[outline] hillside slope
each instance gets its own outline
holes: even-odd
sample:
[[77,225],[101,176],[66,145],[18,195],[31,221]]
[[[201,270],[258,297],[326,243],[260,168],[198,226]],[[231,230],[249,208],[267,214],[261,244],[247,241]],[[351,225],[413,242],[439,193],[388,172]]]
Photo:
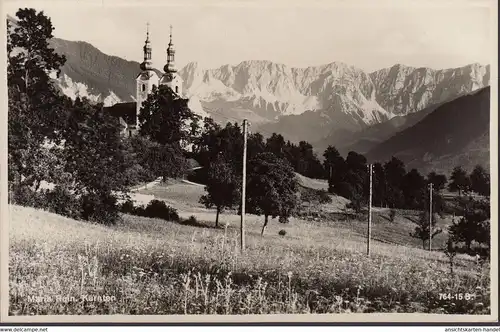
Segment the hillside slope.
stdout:
[[313,143],[316,150],[321,153],[330,145],[335,146],[342,155],[347,155],[348,152],[353,151],[363,154],[365,154],[379,144],[390,138],[399,132],[416,124],[432,112],[442,105],[468,93],[461,93],[457,96],[436,104],[431,105],[417,112],[396,116],[387,121],[372,125],[362,130],[354,132],[336,132],[317,142]]
[[[58,53],[65,55],[67,60],[65,64],[61,69],[61,74],[60,78],[56,80],[63,93],[71,97],[84,96],[92,100],[104,102],[107,106],[118,102],[135,101],[136,85],[135,79],[139,72],[139,63],[134,61],[127,61],[118,57],[105,54],[90,44],[82,41],[67,41],[62,39],[54,38],[50,44]],[[157,69],[157,74],[161,74]]]
[[385,161],[395,156],[401,159],[411,168],[416,168],[424,170],[440,170],[448,172],[455,166],[459,165],[470,170],[476,163],[488,167],[489,163],[489,136],[490,114],[490,88],[488,87],[443,104],[415,125],[398,133],[369,151],[367,158],[372,161]]

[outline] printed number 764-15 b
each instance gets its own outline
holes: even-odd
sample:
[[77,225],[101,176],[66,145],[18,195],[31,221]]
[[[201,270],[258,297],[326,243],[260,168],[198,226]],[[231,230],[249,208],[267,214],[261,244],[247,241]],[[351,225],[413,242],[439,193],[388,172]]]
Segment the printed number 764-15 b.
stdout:
[[469,301],[470,300],[474,300],[476,296],[475,294],[467,293],[439,293],[439,299],[442,300],[465,300]]

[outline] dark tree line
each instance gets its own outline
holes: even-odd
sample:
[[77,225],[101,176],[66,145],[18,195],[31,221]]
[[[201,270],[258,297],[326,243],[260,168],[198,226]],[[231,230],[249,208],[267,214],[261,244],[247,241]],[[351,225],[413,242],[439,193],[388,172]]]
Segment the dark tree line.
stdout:
[[[259,133],[252,133],[247,137],[248,160],[260,153],[265,152],[273,153],[277,157],[288,161],[296,172],[308,177],[315,178],[325,178],[325,173],[322,164],[314,153],[312,145],[307,142],[302,141],[297,145],[285,140],[282,135],[274,133],[270,137],[265,140],[263,136]],[[203,133],[198,141],[197,148],[197,158],[202,165],[208,165],[210,161],[214,156],[210,155],[210,151],[217,151],[223,154],[227,160],[232,160],[236,168],[241,169],[242,164],[243,136],[242,129],[238,123],[227,123],[225,127],[221,127],[211,119],[205,119],[205,125]],[[213,133],[217,131],[217,136]]]
[[[415,169],[407,171],[404,162],[395,157],[384,163],[374,163],[373,168],[373,205],[381,207],[415,209],[424,209],[428,198],[428,185],[432,182],[437,202],[441,200],[439,193],[446,188],[447,178],[444,174],[439,174],[432,172],[425,176]],[[355,152],[349,152],[345,160],[335,147],[329,146],[324,153],[324,161],[323,166],[328,175],[329,191],[345,197],[355,201],[366,201],[368,184],[368,168],[366,158]],[[489,196],[490,184],[489,174],[483,167],[477,165],[469,176],[462,168],[456,167],[452,172],[448,186],[449,191],[458,191],[460,195],[464,192],[472,191],[481,195]]]

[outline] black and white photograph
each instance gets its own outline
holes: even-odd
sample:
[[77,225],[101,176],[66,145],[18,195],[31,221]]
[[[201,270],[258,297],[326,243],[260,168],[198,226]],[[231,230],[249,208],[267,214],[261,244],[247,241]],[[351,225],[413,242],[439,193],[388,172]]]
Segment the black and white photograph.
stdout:
[[290,321],[452,321],[485,322],[498,321],[497,106],[497,5],[494,0],[466,1],[258,1],[44,1],[13,0],[1,2],[5,37],[5,129],[2,138],[2,265],[2,321],[92,321],[93,316],[101,321],[170,321]]

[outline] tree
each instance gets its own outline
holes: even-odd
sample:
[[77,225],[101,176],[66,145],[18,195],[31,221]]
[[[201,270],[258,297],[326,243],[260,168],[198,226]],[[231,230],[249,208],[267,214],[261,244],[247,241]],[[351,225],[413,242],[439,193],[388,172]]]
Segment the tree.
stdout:
[[8,146],[9,180],[17,185],[31,185],[44,179],[37,178],[36,174],[41,174],[40,166],[45,164],[44,157],[52,158],[50,150],[43,151],[39,148],[48,141],[60,142],[60,130],[63,126],[66,114],[65,110],[70,103],[67,98],[60,97],[50,81],[49,74],[53,72],[59,73],[59,69],[65,62],[65,57],[57,54],[48,45],[48,40],[53,37],[52,33],[53,29],[50,19],[44,15],[43,11],[38,13],[33,9],[19,9],[16,14],[17,20],[14,24],[8,22],[7,66],[8,86]]
[[193,150],[194,155],[196,156],[198,161],[201,165],[206,167],[209,165],[213,152],[211,149],[213,142],[217,135],[223,128],[212,119],[214,118],[208,118],[208,117],[203,120],[204,126],[201,135],[196,138]]
[[387,181],[385,177],[384,169],[382,163],[375,163],[373,166],[373,204],[382,207],[386,205]]
[[126,193],[125,179],[123,175],[127,167],[125,151],[120,135],[120,128],[117,120],[102,110],[102,105],[90,105],[87,100],[77,100],[69,113],[67,124],[64,130],[64,171],[72,175],[72,192],[82,200],[82,215],[83,219],[109,224],[115,223],[119,219],[117,201],[115,196],[116,192]]
[[163,145],[167,144],[184,146],[196,142],[195,135],[193,135],[193,127],[197,127],[199,117],[188,108],[188,100],[178,97],[168,86],[160,85],[160,87],[154,89],[143,104],[139,116],[140,127],[139,134],[150,138],[151,140]]
[[[429,241],[429,212],[423,211],[420,215],[418,219],[414,221],[416,224],[414,231],[410,233],[410,236],[421,240],[422,242],[423,249],[425,249],[425,241]],[[433,216],[432,221],[432,233],[431,238],[433,238],[442,232],[442,229],[435,226],[437,222],[435,216]]]
[[344,159],[340,154],[336,148],[332,146],[328,146],[328,147],[323,154],[323,156],[325,159],[323,165],[328,181],[329,187],[329,192],[334,192],[335,186],[339,184],[342,180],[345,172],[345,163]]
[[200,202],[208,208],[215,206],[216,210],[216,215],[215,226],[218,227],[219,215],[226,208],[230,208],[238,203],[240,196],[240,189],[241,185],[239,177],[235,175],[233,169],[229,163],[220,156],[215,162],[211,163],[208,172],[207,183],[204,189],[208,192],[200,198]]
[[282,135],[280,134],[273,133],[266,141],[266,152],[270,152],[281,158],[285,157],[285,148],[286,144],[284,139]]
[[449,232],[455,242],[464,242],[467,250],[469,253],[473,253],[471,246],[475,240],[478,244],[483,244],[490,248],[490,205],[488,200],[476,200],[471,197],[467,198],[458,199],[461,217],[450,226]]
[[440,191],[444,189],[447,182],[447,177],[443,174],[437,174],[437,173],[433,171],[428,174],[427,179],[427,183],[432,183],[433,185],[433,190],[438,191]]
[[294,213],[299,202],[298,191],[298,182],[295,176],[293,169],[287,161],[274,155],[273,153],[265,152],[259,154],[249,162],[248,173],[247,196],[248,211],[253,214],[264,215],[265,219],[261,234],[262,236],[268,223],[268,219],[271,215],[272,218],[279,217],[286,219]]
[[56,54],[53,49],[49,47],[48,42],[53,37],[52,33],[54,29],[50,19],[41,11],[37,13],[35,9],[24,8],[17,11],[16,15],[18,19],[12,30],[9,21],[8,26],[10,31],[8,37],[8,74],[9,88],[17,88],[18,91],[25,93],[29,96],[38,94],[41,91],[45,91],[51,87],[49,75],[52,71],[60,72],[60,67],[65,63],[65,57],[61,55]]
[[402,207],[404,203],[404,196],[401,187],[406,172],[404,163],[400,160],[398,158],[392,157],[390,161],[386,162],[384,165],[384,171],[386,182],[387,187],[386,194],[386,204],[393,208],[396,207]]
[[459,192],[459,196],[461,196],[464,191],[468,191],[470,188],[470,180],[465,171],[459,166],[458,166],[454,168],[450,178],[449,189],[450,191],[454,192],[458,191]]
[[298,146],[299,158],[297,161],[297,166],[295,169],[297,172],[305,176],[313,178],[324,178],[324,171],[322,166],[320,162],[317,158],[313,151],[313,148],[311,144],[305,141],[300,141]]
[[135,135],[123,139],[124,151],[126,158],[127,169],[124,175],[128,186],[133,186],[141,183],[153,181],[157,177],[151,169],[148,158],[150,153],[151,146],[157,144],[139,135]]
[[220,157],[222,157],[226,160],[231,161],[231,164],[235,170],[241,171],[243,159],[243,144],[244,146],[242,128],[236,123],[227,123],[225,127],[213,133],[209,140],[207,148],[208,154],[208,159],[210,163],[216,160]]
[[349,183],[353,191],[351,196],[346,198],[350,198],[353,202],[359,201],[358,205],[365,201],[369,194],[369,175],[366,158],[362,155],[352,151],[348,153],[345,161],[346,171],[343,181]]
[[490,196],[490,175],[481,165],[477,165],[473,170],[470,175],[470,186],[471,190],[481,195],[486,196]]
[[183,176],[186,172],[188,168],[188,163],[179,145],[173,144],[168,144],[162,145],[158,143],[152,142],[151,143],[146,151],[145,161],[148,169],[156,177],[161,177],[164,182],[169,178],[178,178]]
[[416,209],[421,208],[425,205],[426,191],[426,182],[424,178],[416,169],[413,169],[405,175],[401,186],[403,193],[406,207],[412,209]]
[[258,133],[253,133],[248,136],[247,141],[247,156],[248,160],[252,159],[260,153],[264,152],[266,148],[266,145],[263,138],[262,134]]

